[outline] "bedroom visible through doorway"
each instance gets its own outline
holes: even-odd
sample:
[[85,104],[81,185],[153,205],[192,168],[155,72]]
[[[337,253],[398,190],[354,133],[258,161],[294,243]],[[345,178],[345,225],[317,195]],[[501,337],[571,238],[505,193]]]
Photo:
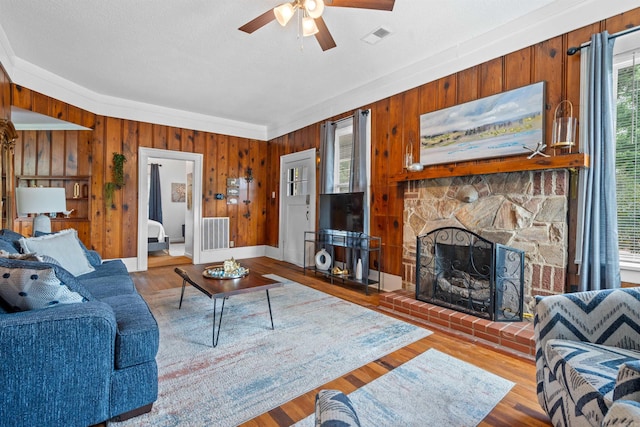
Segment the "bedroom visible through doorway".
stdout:
[[193,249],[199,247],[199,241],[201,210],[201,198],[194,195],[201,194],[202,156],[198,154],[154,149],[140,148],[139,169],[138,239],[138,270],[143,271],[150,267],[192,263],[196,263],[200,254]]

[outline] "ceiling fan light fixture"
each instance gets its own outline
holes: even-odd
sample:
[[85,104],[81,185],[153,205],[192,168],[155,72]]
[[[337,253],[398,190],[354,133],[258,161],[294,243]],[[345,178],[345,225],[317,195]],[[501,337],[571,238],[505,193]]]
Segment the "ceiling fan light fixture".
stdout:
[[304,7],[311,18],[315,19],[320,17],[323,13],[325,5],[323,0],[304,0]]
[[285,3],[278,6],[273,9],[276,19],[281,26],[286,26],[289,21],[293,16],[295,11],[294,5],[291,3]]
[[302,23],[303,36],[306,37],[314,35],[319,32],[319,30],[313,18],[307,16],[303,18]]

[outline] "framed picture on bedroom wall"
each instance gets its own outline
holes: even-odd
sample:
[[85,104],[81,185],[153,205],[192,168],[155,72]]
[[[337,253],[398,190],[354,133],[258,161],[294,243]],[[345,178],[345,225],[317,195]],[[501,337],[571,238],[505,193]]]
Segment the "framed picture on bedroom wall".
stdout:
[[172,202],[183,203],[186,201],[186,187],[185,183],[171,183],[171,200]]

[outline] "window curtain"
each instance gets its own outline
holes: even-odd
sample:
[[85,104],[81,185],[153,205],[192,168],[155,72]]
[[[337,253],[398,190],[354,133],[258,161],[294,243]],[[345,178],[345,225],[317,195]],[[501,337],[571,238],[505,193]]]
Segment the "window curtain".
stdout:
[[[368,183],[367,176],[367,116],[370,111],[358,109],[353,116],[353,141],[351,159],[351,172],[349,184],[349,192],[366,192]],[[335,141],[337,125],[336,122],[328,121],[321,124],[321,133],[320,156],[321,160],[320,177],[320,194],[335,193],[334,184],[334,178],[335,152],[336,146]]]
[[163,223],[162,212],[161,187],[160,183],[159,164],[153,164],[152,162],[150,173],[149,205],[149,219],[154,220],[160,223]]
[[584,136],[585,150],[590,156],[590,168],[583,171],[584,187],[582,210],[582,234],[579,291],[620,288],[620,281],[615,170],[615,148],[613,82],[613,48],[614,42],[606,31],[592,36],[590,45],[586,53],[588,57],[587,86],[587,104],[584,124],[581,130]]
[[337,126],[336,122],[328,121],[321,124],[320,162],[320,193],[322,194],[333,193],[334,185],[333,172],[333,168],[335,157],[335,135]]
[[353,119],[353,141],[351,161],[351,173],[349,186],[351,192],[367,191],[367,171],[366,166],[367,150],[366,129],[367,123],[366,116],[369,110],[363,111],[359,109],[355,112]]

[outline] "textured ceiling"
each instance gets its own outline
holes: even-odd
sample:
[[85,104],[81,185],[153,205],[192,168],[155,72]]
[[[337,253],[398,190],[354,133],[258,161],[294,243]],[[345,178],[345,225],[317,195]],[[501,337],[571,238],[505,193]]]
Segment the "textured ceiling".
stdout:
[[[332,7],[327,7],[323,16],[338,46],[323,53],[314,38],[298,39],[295,18],[283,29],[274,21],[250,35],[236,28],[282,2],[278,0],[115,0],[107,1],[85,0],[0,0],[0,59],[14,82],[101,114],[158,122],[261,139],[271,138],[462,69],[637,6],[637,0],[397,0],[392,12]],[[383,25],[393,34],[374,46],[363,42],[361,38]]]

